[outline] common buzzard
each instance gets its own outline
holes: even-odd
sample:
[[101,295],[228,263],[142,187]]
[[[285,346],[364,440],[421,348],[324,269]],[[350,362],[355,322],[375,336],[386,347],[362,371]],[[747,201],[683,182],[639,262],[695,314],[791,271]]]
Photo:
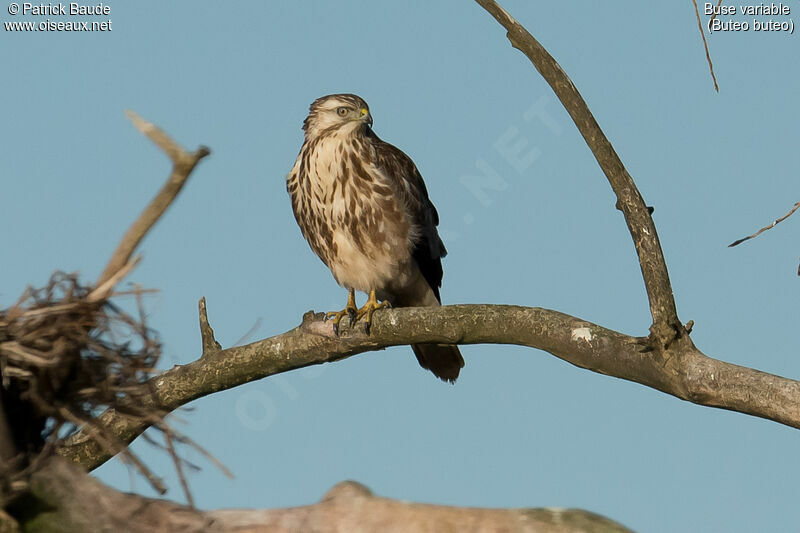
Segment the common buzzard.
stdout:
[[[337,283],[349,291],[345,310],[331,313],[336,333],[342,316],[349,315],[351,324],[363,317],[368,334],[374,311],[384,307],[439,306],[442,275],[441,258],[447,254],[437,230],[438,214],[430,200],[423,180],[413,161],[401,150],[381,140],[372,130],[372,118],[365,100],[353,94],[336,94],[322,97],[313,102],[303,125],[305,140],[294,165],[287,177],[287,186],[296,220],[312,249],[330,269]],[[454,382],[465,363],[456,345],[416,344],[412,348],[421,366],[443,380]],[[356,308],[354,294],[356,290],[368,293],[370,297],[361,309]]]

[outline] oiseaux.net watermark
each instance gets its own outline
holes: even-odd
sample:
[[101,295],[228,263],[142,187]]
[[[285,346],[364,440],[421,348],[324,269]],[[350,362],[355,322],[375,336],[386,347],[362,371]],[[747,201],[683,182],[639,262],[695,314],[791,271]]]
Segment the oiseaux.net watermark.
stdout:
[[12,17],[36,17],[32,20],[9,20],[3,21],[3,28],[8,32],[112,32],[111,6],[103,3],[93,4],[85,4],[78,2],[37,3],[21,2],[10,2],[7,7],[8,14]]

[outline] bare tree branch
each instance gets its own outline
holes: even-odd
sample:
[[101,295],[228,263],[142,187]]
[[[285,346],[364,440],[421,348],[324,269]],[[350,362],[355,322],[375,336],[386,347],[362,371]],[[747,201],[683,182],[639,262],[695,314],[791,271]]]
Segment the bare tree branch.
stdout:
[[503,531],[522,533],[631,533],[629,529],[602,516],[578,509],[505,509],[463,508],[399,501],[377,496],[361,483],[346,481],[338,484],[328,491],[318,504],[284,509],[256,510],[224,510],[212,511],[207,513],[228,527],[246,528],[250,531],[298,532],[312,530],[320,533],[344,531],[451,531],[485,533]]
[[[629,529],[603,516],[577,509],[494,509],[439,506],[394,500],[377,496],[361,484],[350,481],[337,484],[317,504],[283,509],[237,509],[202,511],[170,502],[116,491],[62,460],[53,459],[32,477],[32,492],[43,512],[39,512],[33,520],[23,514],[21,518],[26,531],[57,531],[67,533],[89,533],[111,531],[148,533],[155,531],[258,533],[334,533],[344,531],[455,531],[473,533],[505,531],[524,533],[631,533]],[[8,516],[5,523],[14,522]]]
[[648,296],[653,323],[651,330],[662,346],[668,344],[677,336],[684,335],[679,321],[666,265],[655,227],[647,207],[636,186],[613,147],[599,126],[583,98],[562,68],[540,43],[520,24],[493,0],[475,0],[508,31],[507,36],[513,46],[526,55],[555,92],[576,125],[606,176],[618,199],[617,206],[623,213],[636,248]]
[[800,208],[800,202],[797,202],[790,210],[790,211],[781,217],[775,220],[770,224],[760,229],[756,232],[746,237],[739,239],[728,245],[728,247],[733,247],[738,245],[748,240],[756,237],[765,231],[771,229],[781,222],[789,217],[796,211]]
[[164,132],[155,125],[144,120],[134,112],[129,110],[125,113],[139,131],[148,137],[168,155],[173,163],[172,173],[166,183],[127,231],[118,246],[95,285],[100,286],[110,279],[127,264],[138,245],[150,229],[169,207],[183,187],[194,168],[200,160],[210,154],[210,150],[206,147],[202,146],[193,152],[187,152],[176,143]]
[[717,10],[712,16],[710,20],[712,21],[716,19],[719,11],[719,7],[720,7],[723,1],[724,0],[718,0],[717,6]]
[[[435,308],[405,308],[376,312],[371,333],[367,336],[358,328],[345,328],[338,339],[333,333],[331,323],[322,321],[322,315],[306,314],[302,325],[286,333],[253,343],[208,354],[189,364],[175,367],[148,381],[153,393],[141,407],[168,412],[198,398],[272,375],[311,365],[336,361],[360,353],[392,346],[420,343],[469,344],[489,343],[512,344],[541,349],[577,366],[600,373],[640,383],[696,404],[741,412],[800,428],[800,382],[709,358],[692,346],[676,344],[667,351],[651,350],[647,338],[628,336],[559,312],[538,308],[497,305],[458,305]],[[85,434],[77,434],[62,445],[60,453],[89,469],[97,467],[111,456]],[[99,423],[109,428],[124,442],[130,442],[147,428],[148,421],[108,410],[99,417]]]
[[[701,18],[696,0],[693,0],[694,8],[699,29],[704,47],[706,58],[709,66],[710,72],[714,85],[715,91],[719,93],[719,88],[715,74],[712,60],[710,54],[707,41],[705,35],[705,30],[703,27]],[[715,13],[711,18],[712,22],[716,17]],[[720,0],[718,6],[718,8],[722,1]]]

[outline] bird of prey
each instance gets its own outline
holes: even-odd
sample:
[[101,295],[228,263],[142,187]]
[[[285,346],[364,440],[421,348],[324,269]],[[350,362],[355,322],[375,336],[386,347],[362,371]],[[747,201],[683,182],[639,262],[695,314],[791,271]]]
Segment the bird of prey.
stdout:
[[[335,94],[322,97],[313,102],[303,125],[305,139],[295,163],[287,178],[287,187],[297,223],[313,251],[330,269],[337,283],[348,290],[347,304],[342,311],[329,313],[336,333],[343,317],[348,314],[351,325],[363,317],[368,334],[374,311],[385,307],[439,306],[442,275],[441,259],[447,253],[437,232],[438,214],[430,200],[423,180],[413,161],[401,150],[381,140],[372,130],[373,121],[366,101],[353,94]],[[416,344],[412,348],[421,366],[443,380],[454,382],[465,363],[456,345]],[[354,290],[369,294],[366,305],[356,308]]]

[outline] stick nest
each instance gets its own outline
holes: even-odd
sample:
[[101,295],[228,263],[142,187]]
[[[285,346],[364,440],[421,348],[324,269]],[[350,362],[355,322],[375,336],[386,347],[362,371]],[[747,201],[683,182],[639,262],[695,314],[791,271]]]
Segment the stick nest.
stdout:
[[[135,296],[139,314],[136,318],[113,304],[106,298],[97,298],[90,287],[81,284],[76,275],[55,272],[45,287],[37,289],[29,287],[15,305],[0,312],[0,375],[2,379],[2,401],[11,426],[15,448],[30,461],[47,443],[73,434],[82,426],[96,424],[95,414],[108,408],[136,415],[142,398],[149,393],[145,382],[152,375],[161,352],[161,346],[155,333],[146,326],[141,297],[145,291],[135,290],[128,293]],[[98,440],[108,440],[102,438],[102,431],[98,430]]]

